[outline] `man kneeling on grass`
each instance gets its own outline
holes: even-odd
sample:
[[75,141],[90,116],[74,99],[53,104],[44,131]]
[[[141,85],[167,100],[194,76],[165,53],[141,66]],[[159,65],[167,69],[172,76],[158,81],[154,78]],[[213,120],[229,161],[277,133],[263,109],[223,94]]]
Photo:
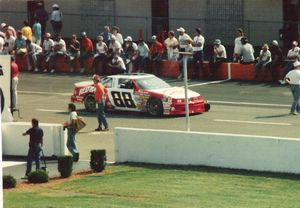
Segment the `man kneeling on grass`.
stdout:
[[27,157],[27,167],[24,179],[25,178],[26,178],[31,171],[32,167],[32,161],[34,160],[36,164],[36,170],[40,169],[40,154],[42,149],[43,141],[43,135],[44,135],[43,131],[39,126],[39,122],[37,119],[33,118],[31,122],[32,122],[32,128],[23,133],[23,136],[29,135],[30,136],[29,145],[29,149]]

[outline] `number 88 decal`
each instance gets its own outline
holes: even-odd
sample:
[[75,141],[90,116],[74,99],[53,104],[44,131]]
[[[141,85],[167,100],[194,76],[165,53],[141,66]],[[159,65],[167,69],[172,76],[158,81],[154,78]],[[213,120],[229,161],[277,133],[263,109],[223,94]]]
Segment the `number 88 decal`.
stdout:
[[114,103],[116,107],[129,108],[136,108],[136,106],[133,99],[132,100],[132,96],[130,92],[122,92],[112,91],[111,93]]

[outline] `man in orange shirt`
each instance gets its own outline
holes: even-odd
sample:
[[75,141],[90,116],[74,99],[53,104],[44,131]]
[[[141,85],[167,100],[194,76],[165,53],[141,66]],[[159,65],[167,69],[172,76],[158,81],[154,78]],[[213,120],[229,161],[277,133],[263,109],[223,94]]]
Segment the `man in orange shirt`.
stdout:
[[[99,75],[94,74],[93,77],[94,87],[96,88],[95,93],[95,100],[98,106],[97,112],[98,126],[95,130],[96,131],[108,131],[108,125],[105,114],[104,109],[105,111],[105,101],[107,94],[107,90],[103,84],[101,82],[100,84],[100,79]],[[102,124],[104,127],[104,129],[102,129]]]

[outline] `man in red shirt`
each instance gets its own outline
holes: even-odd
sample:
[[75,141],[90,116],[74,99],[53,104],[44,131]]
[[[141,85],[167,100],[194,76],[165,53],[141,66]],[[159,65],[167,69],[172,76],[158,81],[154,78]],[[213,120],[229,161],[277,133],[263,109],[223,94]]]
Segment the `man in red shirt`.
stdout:
[[156,36],[154,34],[152,37],[152,44],[150,48],[150,57],[151,63],[152,73],[157,74],[155,75],[160,76],[160,72],[159,70],[160,66],[160,62],[161,62],[164,51],[164,45],[158,41]]
[[[95,130],[96,131],[108,131],[108,125],[105,114],[104,109],[105,111],[105,102],[107,94],[107,90],[104,85],[100,82],[100,76],[95,74],[93,77],[94,87],[96,88],[95,93],[95,100],[98,106],[97,112],[98,126]],[[104,127],[104,129],[102,129],[102,124]]]
[[93,56],[94,49],[93,44],[93,42],[87,36],[86,32],[82,32],[81,50],[80,55],[80,63],[81,69],[80,73],[84,73],[85,72],[84,63],[85,60]]
[[17,88],[18,82],[19,68],[15,61],[13,55],[11,58],[11,96],[12,94],[11,103],[11,107],[12,109],[16,109],[17,101]]

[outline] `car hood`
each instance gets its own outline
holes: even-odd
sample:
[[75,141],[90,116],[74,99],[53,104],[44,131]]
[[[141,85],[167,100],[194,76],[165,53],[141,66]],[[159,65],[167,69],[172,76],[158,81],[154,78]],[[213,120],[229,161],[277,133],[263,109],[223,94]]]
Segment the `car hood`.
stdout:
[[[162,95],[170,97],[174,99],[184,99],[185,97],[185,91],[183,87],[171,87],[169,88],[159,89],[153,90],[149,90],[147,91],[159,94],[163,94]],[[200,96],[200,94],[191,90],[188,90],[188,98],[196,97]]]

